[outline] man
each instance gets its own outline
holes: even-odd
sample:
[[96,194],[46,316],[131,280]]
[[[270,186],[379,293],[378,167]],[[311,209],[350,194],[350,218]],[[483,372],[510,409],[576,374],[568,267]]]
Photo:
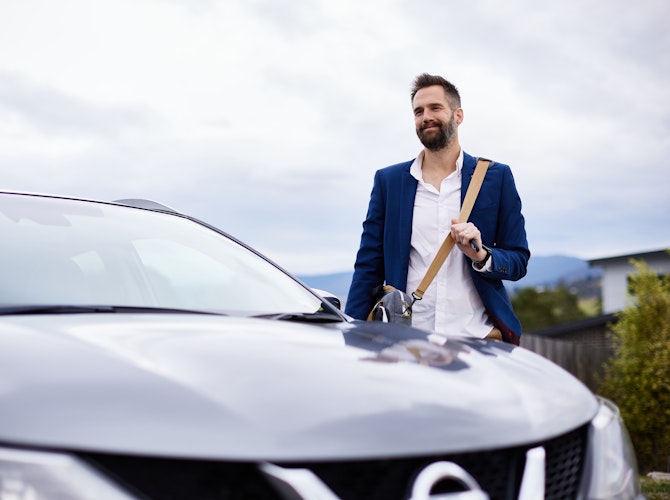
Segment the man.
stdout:
[[529,252],[520,200],[510,168],[500,163],[490,165],[468,222],[458,223],[460,208],[478,159],[462,152],[457,131],[464,118],[458,89],[441,76],[422,74],[415,79],[411,95],[416,132],[424,148],[415,159],[376,171],[369,205],[345,311],[354,318],[365,319],[374,304],[373,290],[383,283],[412,294],[421,281],[445,237],[450,231],[456,244],[421,300],[413,304],[412,325],[446,335],[454,333],[506,341],[518,346],[522,329],[501,280],[518,280],[526,274]]

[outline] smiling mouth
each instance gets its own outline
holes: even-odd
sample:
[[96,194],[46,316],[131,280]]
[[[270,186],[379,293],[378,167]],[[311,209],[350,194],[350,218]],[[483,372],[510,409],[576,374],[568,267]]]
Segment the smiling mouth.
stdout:
[[423,131],[430,129],[439,128],[439,124],[433,123],[425,125],[420,129]]

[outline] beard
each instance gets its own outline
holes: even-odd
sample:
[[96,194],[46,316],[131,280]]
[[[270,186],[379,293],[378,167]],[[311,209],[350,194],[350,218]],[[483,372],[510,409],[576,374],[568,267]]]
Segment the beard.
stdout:
[[[431,151],[438,151],[448,146],[454,138],[456,133],[456,126],[453,111],[451,117],[448,123],[442,125],[440,121],[435,121],[424,124],[416,130],[417,135],[424,147]],[[426,133],[425,128],[436,124],[439,125],[439,129]]]

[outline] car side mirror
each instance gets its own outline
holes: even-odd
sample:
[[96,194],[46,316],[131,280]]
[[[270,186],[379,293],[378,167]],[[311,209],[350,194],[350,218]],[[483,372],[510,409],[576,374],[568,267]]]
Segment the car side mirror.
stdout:
[[313,293],[314,292],[338,310],[341,310],[342,305],[340,300],[338,297],[331,293],[323,290],[312,288]]

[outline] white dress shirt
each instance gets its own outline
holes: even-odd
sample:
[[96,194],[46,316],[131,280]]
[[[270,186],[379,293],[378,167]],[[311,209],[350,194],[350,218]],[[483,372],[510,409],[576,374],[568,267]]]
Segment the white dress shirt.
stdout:
[[[458,247],[455,245],[433,281],[425,292],[423,299],[415,302],[413,306],[412,325],[419,328],[430,330],[445,336],[454,332],[483,339],[490,332],[494,325],[485,313],[484,307],[469,274],[467,261]],[[422,170],[423,152],[420,153],[410,168],[410,173],[418,182],[414,206],[407,288],[409,293],[415,290],[425,275],[440,246],[449,233],[452,219],[458,219],[460,211],[463,153],[462,149],[457,160],[456,171],[443,180],[439,191],[432,185],[423,181]],[[483,271],[490,267],[490,258],[488,264]]]

